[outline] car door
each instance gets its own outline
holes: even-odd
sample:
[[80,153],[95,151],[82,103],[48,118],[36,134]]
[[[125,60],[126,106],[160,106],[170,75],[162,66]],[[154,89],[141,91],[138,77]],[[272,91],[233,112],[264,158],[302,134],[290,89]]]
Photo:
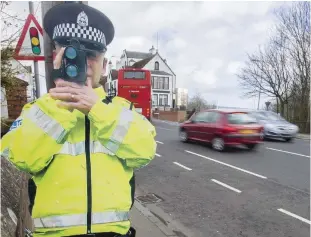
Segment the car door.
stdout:
[[209,111],[207,116],[207,120],[205,124],[203,129],[205,134],[206,134],[205,140],[207,141],[211,141],[214,137],[215,133],[216,135],[220,125],[219,123],[221,119],[221,113],[220,113],[217,111]]
[[203,127],[207,120],[207,112],[198,112],[191,120],[191,124],[189,124],[188,129],[188,136],[192,138],[193,139],[200,140],[204,140]]

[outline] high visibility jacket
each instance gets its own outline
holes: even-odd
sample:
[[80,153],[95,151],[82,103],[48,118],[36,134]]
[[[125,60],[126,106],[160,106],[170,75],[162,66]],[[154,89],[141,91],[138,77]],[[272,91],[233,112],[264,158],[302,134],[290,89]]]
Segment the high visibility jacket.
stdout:
[[101,99],[93,107],[87,117],[76,109],[72,112],[57,107],[57,101],[53,99],[47,94],[32,103],[25,105],[21,115],[13,124],[10,131],[2,138],[1,155],[8,158],[16,167],[33,175],[37,187],[37,191],[32,215],[36,229],[34,233],[35,236],[65,236],[81,234],[85,234],[91,229],[91,233],[106,232],[113,232],[125,234],[130,227],[129,212],[132,202],[130,181],[133,175],[133,169],[145,166],[154,158],[156,150],[156,143],[154,138],[156,134],[154,126],[139,113],[129,109],[130,103],[124,99],[116,97],[110,102],[106,99],[106,94],[102,88],[94,89]]

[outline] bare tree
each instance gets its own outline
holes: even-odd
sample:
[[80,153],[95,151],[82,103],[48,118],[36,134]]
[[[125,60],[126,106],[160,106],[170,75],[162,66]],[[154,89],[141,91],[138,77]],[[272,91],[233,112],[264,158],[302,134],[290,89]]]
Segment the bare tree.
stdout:
[[[7,7],[9,6],[10,2],[6,1],[0,1],[1,23],[2,21],[1,28],[1,81],[2,87],[8,88],[11,86],[13,86],[15,77],[18,73],[17,69],[13,68],[11,60],[13,59],[14,54],[14,50],[16,42],[20,34],[24,20],[21,19],[14,15],[9,14],[7,11]],[[17,29],[13,31],[12,29]]]
[[295,2],[290,9],[283,7],[276,12],[279,23],[277,27],[277,31],[278,35],[282,35],[287,40],[279,45],[287,51],[287,55],[291,62],[291,66],[294,79],[290,93],[292,94],[292,98],[287,102],[287,109],[289,113],[289,117],[294,120],[300,122],[305,121],[303,130],[309,129],[310,123],[310,81],[310,2]]
[[276,19],[275,30],[273,35],[269,40],[264,48],[253,54],[249,55],[245,66],[238,75],[241,85],[245,91],[245,95],[252,97],[256,96],[260,92],[276,100],[276,105],[273,107],[278,111],[280,109],[281,115],[291,120],[305,121],[305,127],[301,130],[308,130],[310,117],[310,18],[310,2],[293,2],[290,6],[286,5],[280,8],[275,11]]
[[205,109],[210,109],[215,108],[217,107],[213,104],[208,103],[201,95],[200,93],[196,93],[196,95],[190,98],[187,109],[192,110],[199,111]]
[[280,102],[281,114],[283,114],[284,110],[284,106],[290,95],[287,90],[291,87],[292,79],[285,52],[282,48],[275,44],[270,43],[263,49],[260,48],[257,54],[248,55],[248,60],[245,67],[241,69],[240,73],[237,75],[240,79],[240,84],[246,92],[244,96],[252,97],[257,96],[259,92],[273,98],[277,98]]

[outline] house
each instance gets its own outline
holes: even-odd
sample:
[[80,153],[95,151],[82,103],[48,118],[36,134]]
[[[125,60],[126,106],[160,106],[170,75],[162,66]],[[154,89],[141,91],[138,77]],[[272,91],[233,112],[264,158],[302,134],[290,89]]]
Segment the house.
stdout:
[[4,119],[16,119],[20,114],[24,105],[34,100],[35,94],[35,89],[34,82],[33,78],[31,74],[31,67],[22,65],[18,60],[12,59],[11,61],[12,69],[18,71],[18,73],[12,81],[14,86],[9,89],[1,87],[1,117]]
[[118,69],[129,67],[140,68],[150,70],[152,79],[152,102],[153,108],[157,108],[161,109],[168,108],[175,108],[175,101],[176,75],[172,69],[171,69],[166,60],[162,58],[158,51],[152,46],[148,53],[124,50],[120,59],[117,63],[116,69],[112,69],[112,64],[109,64],[108,69],[107,84],[106,88],[109,89],[117,88],[117,83]]
[[179,108],[183,108],[181,107],[187,108],[188,102],[188,89],[182,88],[176,88],[176,94],[175,92],[176,96],[176,107]]

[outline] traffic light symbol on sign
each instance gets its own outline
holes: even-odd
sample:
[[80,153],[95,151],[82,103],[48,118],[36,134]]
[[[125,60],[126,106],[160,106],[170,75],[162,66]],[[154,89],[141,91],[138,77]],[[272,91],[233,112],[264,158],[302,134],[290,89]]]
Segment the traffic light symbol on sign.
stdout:
[[39,38],[39,33],[37,29],[38,28],[32,27],[29,30],[31,43],[32,51],[35,55],[40,55],[41,53],[40,43]]

